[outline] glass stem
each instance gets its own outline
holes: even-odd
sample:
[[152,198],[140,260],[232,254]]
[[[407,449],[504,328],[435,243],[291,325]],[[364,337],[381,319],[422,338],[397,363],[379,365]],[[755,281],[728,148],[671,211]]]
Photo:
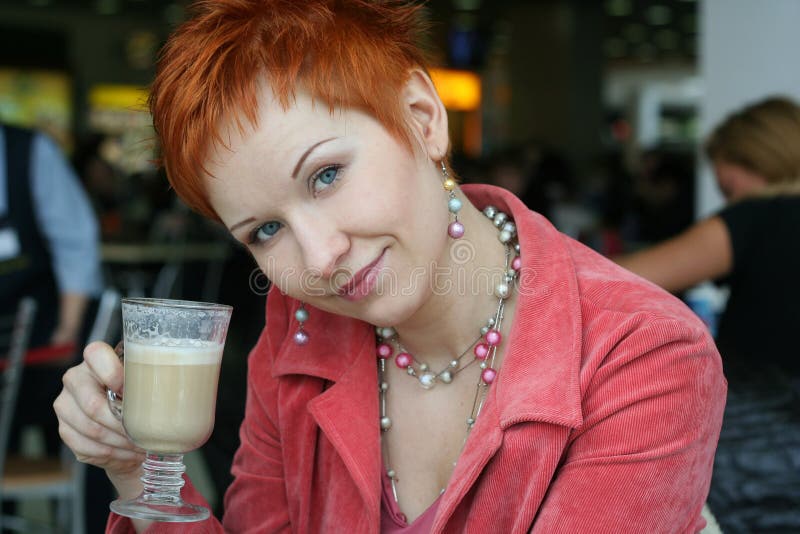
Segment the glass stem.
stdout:
[[180,491],[185,483],[182,476],[185,471],[185,466],[183,462],[183,454],[159,454],[147,453],[143,467],[144,473],[140,478],[144,486],[141,498],[148,502],[169,504],[181,502]]

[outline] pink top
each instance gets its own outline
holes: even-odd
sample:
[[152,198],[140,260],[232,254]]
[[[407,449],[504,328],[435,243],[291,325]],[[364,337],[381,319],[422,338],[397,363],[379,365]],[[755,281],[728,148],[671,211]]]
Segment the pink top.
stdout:
[[382,487],[381,520],[381,534],[429,534],[432,529],[434,518],[438,509],[441,497],[439,497],[418,517],[409,525],[405,515],[400,510],[394,498],[391,485],[391,481],[384,470]]

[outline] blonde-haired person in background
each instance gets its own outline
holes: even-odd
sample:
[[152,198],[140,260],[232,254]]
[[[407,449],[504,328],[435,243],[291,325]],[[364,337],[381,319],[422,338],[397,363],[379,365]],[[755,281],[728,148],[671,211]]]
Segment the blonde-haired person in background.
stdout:
[[709,501],[725,532],[751,531],[762,532],[769,528],[800,532],[800,471],[795,461],[800,457],[800,357],[796,342],[800,319],[796,307],[800,297],[797,275],[800,270],[800,106],[785,97],[771,97],[753,104],[727,117],[710,135],[704,150],[713,166],[720,188],[730,204],[717,214],[699,222],[676,237],[654,247],[617,259],[618,263],[675,293],[707,280],[718,280],[730,286],[730,297],[719,323],[717,343],[729,383],[729,397]]

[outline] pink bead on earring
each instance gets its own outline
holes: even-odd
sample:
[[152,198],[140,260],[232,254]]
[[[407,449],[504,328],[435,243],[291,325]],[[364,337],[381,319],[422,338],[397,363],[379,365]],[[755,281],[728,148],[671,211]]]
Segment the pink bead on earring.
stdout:
[[455,180],[449,176],[444,160],[440,161],[442,176],[444,177],[443,188],[449,193],[448,210],[454,214],[455,220],[448,225],[448,235],[454,239],[459,239],[464,236],[465,230],[464,226],[458,219],[458,213],[462,207],[462,202],[456,197],[455,192],[457,184]]
[[295,319],[299,322],[298,328],[294,335],[294,342],[298,345],[304,345],[308,343],[309,339],[309,335],[303,328],[304,323],[309,319],[309,313],[305,308],[303,303],[301,302],[299,307],[295,313]]

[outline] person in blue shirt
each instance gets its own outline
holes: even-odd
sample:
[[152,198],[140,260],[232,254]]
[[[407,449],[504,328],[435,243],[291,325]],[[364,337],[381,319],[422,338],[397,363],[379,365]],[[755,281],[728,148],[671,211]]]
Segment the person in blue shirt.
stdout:
[[[41,133],[0,124],[0,315],[13,314],[21,298],[31,295],[38,303],[30,347],[79,343],[88,304],[102,290],[98,237],[98,227],[94,213],[79,180],[54,142]],[[42,428],[48,453],[57,453],[59,443],[57,423],[52,410],[52,403],[60,388],[61,365],[38,365],[25,368],[18,404],[26,409],[17,411],[11,431],[10,450],[17,449],[22,426],[34,424]]]
[[[30,292],[39,302],[36,330],[32,345],[76,343],[88,300],[100,293],[101,287],[97,222],[87,196],[74,172],[52,140],[40,133],[0,125],[0,308],[13,310],[23,294]],[[38,295],[44,291],[30,286],[34,281],[52,291],[53,295]]]

